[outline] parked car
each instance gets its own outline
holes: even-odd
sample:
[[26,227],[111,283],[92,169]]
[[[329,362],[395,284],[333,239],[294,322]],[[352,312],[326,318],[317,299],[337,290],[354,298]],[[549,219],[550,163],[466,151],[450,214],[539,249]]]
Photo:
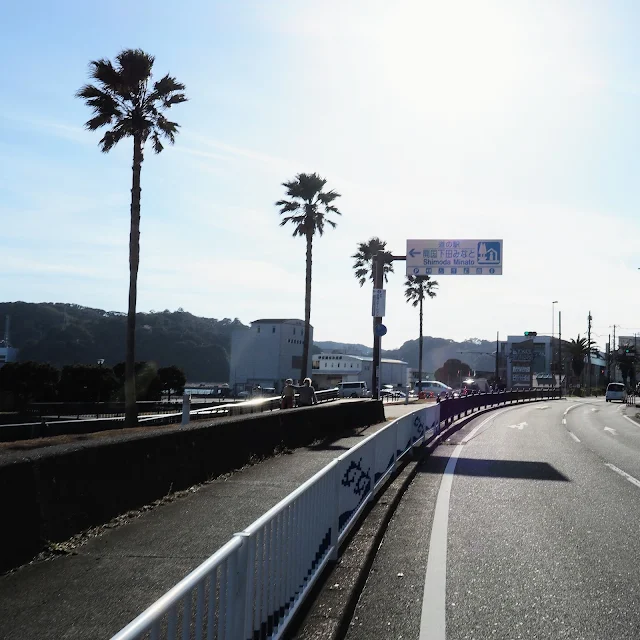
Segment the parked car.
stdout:
[[611,402],[615,400],[619,400],[621,402],[626,402],[626,390],[624,384],[620,383],[609,383],[606,390],[605,398],[606,402]]

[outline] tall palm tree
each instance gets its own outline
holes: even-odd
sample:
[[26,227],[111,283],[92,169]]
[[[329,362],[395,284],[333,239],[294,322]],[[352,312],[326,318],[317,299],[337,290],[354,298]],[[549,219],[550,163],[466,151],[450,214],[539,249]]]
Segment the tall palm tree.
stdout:
[[587,338],[581,337],[579,333],[576,340],[571,339],[568,347],[568,351],[571,357],[571,363],[573,372],[576,377],[580,377],[584,369],[585,363],[585,359],[590,353],[593,355],[597,355],[598,353],[593,340],[589,342]]
[[436,295],[435,289],[438,288],[438,282],[431,279],[429,275],[423,276],[413,276],[409,275],[406,279],[405,284],[405,295],[406,301],[411,303],[413,307],[419,306],[419,358],[418,381],[419,391],[421,390],[423,355],[423,302],[425,297],[434,298]]
[[140,181],[144,145],[150,138],[155,154],[163,150],[162,138],[173,144],[179,125],[167,119],[163,112],[175,105],[186,101],[185,86],[173,77],[166,75],[152,84],[154,57],[139,49],[126,49],[117,55],[114,63],[104,58],[90,62],[90,77],[97,83],[84,85],[77,93],[93,111],[93,117],[86,122],[85,127],[92,132],[108,126],[98,145],[103,153],[108,153],[118,142],[127,137],[133,138],[132,186],[131,190],[129,262],[130,272],[126,344],[125,385],[125,426],[134,426],[137,422],[135,379],[135,338],[137,286],[140,246],[140,206],[141,192]]
[[336,223],[328,218],[329,214],[343,215],[333,203],[341,195],[333,190],[322,191],[327,181],[316,173],[311,174],[299,173],[293,180],[282,183],[290,200],[282,199],[275,203],[280,209],[280,214],[286,216],[281,220],[280,225],[292,224],[294,228],[292,235],[304,237],[306,241],[305,315],[305,322],[301,376],[307,376],[310,345],[310,322],[311,300],[312,264],[312,247],[313,239],[316,234],[323,236],[325,223],[335,229]]
[[373,237],[367,242],[359,243],[357,252],[351,256],[355,261],[353,266],[356,279],[358,279],[360,286],[363,286],[368,278],[375,282],[374,265],[374,259],[379,251],[384,252],[383,267],[384,282],[388,282],[388,273],[393,273],[392,257],[392,253],[386,250],[386,242],[377,237]]

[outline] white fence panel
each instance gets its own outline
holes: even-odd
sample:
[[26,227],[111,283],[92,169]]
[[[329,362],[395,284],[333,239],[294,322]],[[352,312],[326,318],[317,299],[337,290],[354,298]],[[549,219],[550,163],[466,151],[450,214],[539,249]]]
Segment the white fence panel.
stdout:
[[439,434],[441,429],[440,426],[440,404],[436,402],[436,404],[429,406],[424,409],[424,414],[422,417],[425,427],[425,440],[428,440],[434,436]]
[[374,469],[374,487],[376,487],[384,481],[388,474],[392,472],[395,467],[396,455],[397,428],[394,422],[377,433],[376,436],[375,462]]
[[376,433],[338,458],[338,465],[339,483],[338,487],[339,523],[340,541],[345,537],[372,493],[375,459]]

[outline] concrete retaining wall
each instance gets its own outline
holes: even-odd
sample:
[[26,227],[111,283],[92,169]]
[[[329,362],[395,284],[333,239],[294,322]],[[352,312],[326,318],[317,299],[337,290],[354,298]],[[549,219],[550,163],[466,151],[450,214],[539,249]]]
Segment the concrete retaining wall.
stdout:
[[293,448],[307,445],[316,440],[336,436],[346,430],[371,425],[384,420],[383,403],[365,400],[338,403],[218,421],[208,425],[191,425],[185,428],[169,427],[147,434],[129,434],[111,437],[107,440],[56,446],[19,455],[15,453],[0,459],[0,495],[2,499],[0,535],[0,571],[17,566],[31,559],[46,546],[47,541],[62,541],[89,527],[104,523],[117,515],[150,503],[172,491],[181,490],[239,468],[255,458],[272,455],[278,446]]

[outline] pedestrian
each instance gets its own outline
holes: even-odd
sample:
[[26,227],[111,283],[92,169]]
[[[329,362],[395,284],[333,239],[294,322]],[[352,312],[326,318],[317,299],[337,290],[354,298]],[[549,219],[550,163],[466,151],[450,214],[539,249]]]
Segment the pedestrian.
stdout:
[[285,385],[282,392],[281,397],[281,408],[286,409],[293,408],[294,404],[294,397],[296,389],[293,385],[293,380],[289,378],[285,380]]
[[310,378],[305,378],[304,382],[302,386],[297,387],[298,395],[298,407],[311,406],[317,403],[317,398],[314,387],[312,386],[312,382]]

